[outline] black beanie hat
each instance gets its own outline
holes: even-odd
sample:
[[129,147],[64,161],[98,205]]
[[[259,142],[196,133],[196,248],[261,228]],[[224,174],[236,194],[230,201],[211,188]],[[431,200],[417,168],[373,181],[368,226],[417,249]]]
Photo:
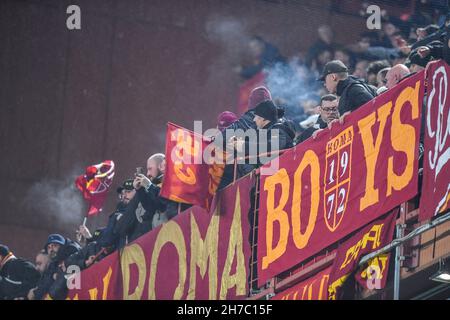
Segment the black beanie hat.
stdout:
[[270,100],[268,100],[258,104],[255,108],[255,115],[257,115],[263,118],[272,122],[276,121],[278,118],[278,110],[274,103]]

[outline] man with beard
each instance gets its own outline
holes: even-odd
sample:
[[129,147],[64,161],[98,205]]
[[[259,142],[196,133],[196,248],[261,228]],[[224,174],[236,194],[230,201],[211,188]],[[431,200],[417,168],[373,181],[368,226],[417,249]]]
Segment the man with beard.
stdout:
[[59,234],[50,234],[44,247],[45,254],[46,252],[51,260],[47,269],[41,277],[36,288],[30,290],[28,294],[28,300],[42,300],[48,293],[51,299],[64,299],[67,294],[67,288],[65,278],[66,267],[70,265],[65,261],[72,255],[78,253],[81,249],[79,244]]
[[125,212],[128,205],[135,195],[136,191],[133,186],[133,179],[127,179],[116,189],[119,196],[119,201],[114,212],[109,217],[108,223],[106,227],[96,230],[93,236],[85,225],[81,225],[76,233],[79,240],[85,239],[87,245],[95,240],[100,248],[109,248],[107,252],[111,252],[118,248],[123,247],[127,241],[126,237],[120,235],[116,229],[116,225]]
[[179,204],[173,201],[159,197],[159,194],[165,169],[165,154],[157,153],[148,158],[147,163],[147,176],[141,173],[137,173],[133,183],[136,193],[129,203],[122,217],[118,222],[115,229],[118,234],[127,237],[128,243],[136,239],[162,223],[173,218],[179,211],[190,206],[185,204]]
[[51,261],[49,255],[44,251],[46,250],[40,250],[36,256],[35,261],[35,268],[39,273],[42,276],[47,269]]
[[159,197],[159,194],[163,180],[166,166],[165,155],[161,153],[158,153],[151,156],[147,161],[147,176],[143,175],[144,174],[137,175],[134,181],[134,186],[137,191],[137,196],[144,208],[148,211],[155,209],[155,213],[152,219],[152,228],[154,228],[176,216],[179,212],[184,211],[192,205],[177,202]]

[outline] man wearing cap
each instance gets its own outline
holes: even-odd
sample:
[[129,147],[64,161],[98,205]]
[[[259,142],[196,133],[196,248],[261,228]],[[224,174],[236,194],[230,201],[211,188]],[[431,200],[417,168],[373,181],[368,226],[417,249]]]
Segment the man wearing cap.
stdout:
[[376,90],[362,81],[353,76],[349,76],[347,67],[339,60],[334,60],[327,63],[324,68],[322,75],[319,79],[319,81],[323,81],[325,86],[329,93],[336,94],[339,98],[338,108],[341,116],[350,113],[374,98],[376,95]]
[[116,206],[116,209],[109,217],[107,226],[96,230],[93,235],[85,225],[80,225],[80,226],[77,232],[78,241],[85,241],[87,246],[91,242],[96,241],[101,248],[110,248],[108,252],[114,251],[115,249],[123,247],[127,242],[125,237],[121,237],[119,233],[116,230],[117,221],[119,221],[125,212],[127,206],[136,194],[133,184],[133,179],[127,179],[116,190],[119,196],[119,201]]
[[[116,231],[116,226],[118,222],[123,216],[125,212],[127,207],[135,196],[136,192],[133,185],[133,179],[127,179],[117,188],[117,192],[119,195],[120,202],[117,205],[115,212],[110,215],[107,226],[103,229],[102,229],[97,241],[101,247],[105,247],[122,248],[126,243],[126,238],[119,235]],[[145,211],[142,207],[140,211]]]
[[50,234],[44,247],[44,251],[49,255],[51,261],[47,269],[41,277],[36,288],[29,291],[28,296],[28,300],[40,300],[44,298],[46,294],[49,294],[52,299],[64,299],[67,292],[67,288],[54,285],[62,282],[60,278],[64,277],[67,265],[65,263],[70,256],[79,252],[81,248],[79,244],[59,234]]
[[23,259],[15,257],[14,255],[7,246],[0,244],[0,300],[11,299],[22,299],[26,297],[29,290],[37,284],[40,276],[38,271],[34,267],[32,263]]

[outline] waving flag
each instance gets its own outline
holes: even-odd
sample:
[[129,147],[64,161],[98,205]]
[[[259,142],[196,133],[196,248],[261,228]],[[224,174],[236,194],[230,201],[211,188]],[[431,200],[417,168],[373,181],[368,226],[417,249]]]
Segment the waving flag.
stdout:
[[[166,168],[163,182],[160,194],[163,197],[177,202],[198,205],[209,210],[223,172],[224,165],[216,163],[203,157],[204,151],[210,145],[210,141],[206,138],[187,129],[183,128],[168,122],[166,137]],[[215,154],[211,153],[212,157]]]
[[114,162],[110,160],[107,160],[101,163],[87,167],[85,174],[78,176],[75,182],[76,187],[82,192],[84,198],[88,203],[89,207],[87,216],[98,214],[102,211],[102,207],[106,199],[107,194],[112,182],[115,172],[115,167]]

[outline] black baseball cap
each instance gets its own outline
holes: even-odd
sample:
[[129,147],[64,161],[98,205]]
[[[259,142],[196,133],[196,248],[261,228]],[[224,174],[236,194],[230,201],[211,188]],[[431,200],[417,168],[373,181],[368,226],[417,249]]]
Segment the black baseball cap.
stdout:
[[323,72],[320,78],[316,80],[321,81],[325,81],[325,79],[328,74],[344,72],[348,72],[348,69],[342,61],[338,60],[334,60],[329,62],[324,66]]
[[122,185],[117,188],[117,193],[119,193],[119,194],[124,190],[128,190],[130,191],[134,189],[133,183],[133,179],[128,179],[123,182]]

